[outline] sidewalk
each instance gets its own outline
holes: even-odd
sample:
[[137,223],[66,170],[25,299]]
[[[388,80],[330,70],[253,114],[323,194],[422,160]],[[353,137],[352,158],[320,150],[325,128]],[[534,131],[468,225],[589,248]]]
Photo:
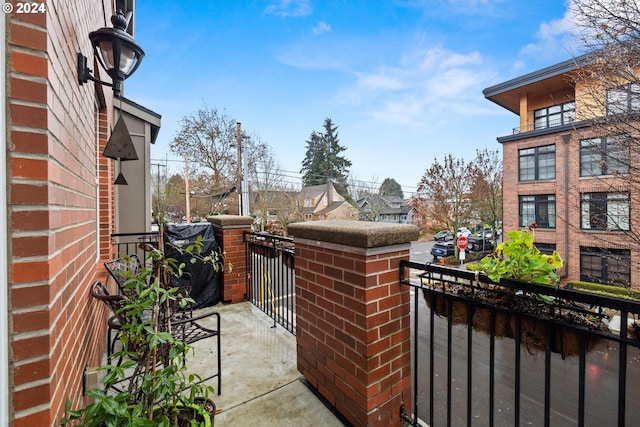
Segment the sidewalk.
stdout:
[[[308,426],[343,427],[348,424],[343,423],[337,414],[307,385],[306,380],[296,369],[296,337],[281,327],[272,328],[273,320],[249,302],[230,305],[222,304],[204,310],[216,310],[221,314],[222,380],[221,395],[213,394],[218,413],[215,418],[215,427],[241,425],[273,427],[291,426],[302,427]],[[190,370],[202,375],[208,371],[207,366],[216,362],[207,355],[215,356],[215,349],[205,340],[194,344],[195,354],[189,364]],[[218,384],[214,378],[212,385]]]

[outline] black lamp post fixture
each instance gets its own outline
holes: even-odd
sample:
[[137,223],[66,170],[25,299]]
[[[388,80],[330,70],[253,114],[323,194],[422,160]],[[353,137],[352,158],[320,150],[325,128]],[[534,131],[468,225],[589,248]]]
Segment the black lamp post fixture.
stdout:
[[120,96],[122,83],[126,79],[136,71],[144,55],[143,49],[138,45],[133,37],[125,31],[129,24],[122,10],[118,10],[111,18],[113,28],[104,27],[90,33],[89,37],[94,50],[94,54],[100,64],[111,78],[113,83],[104,82],[95,78],[87,66],[87,58],[82,53],[78,53],[78,81],[81,86],[91,80],[102,85],[111,86],[116,97]]

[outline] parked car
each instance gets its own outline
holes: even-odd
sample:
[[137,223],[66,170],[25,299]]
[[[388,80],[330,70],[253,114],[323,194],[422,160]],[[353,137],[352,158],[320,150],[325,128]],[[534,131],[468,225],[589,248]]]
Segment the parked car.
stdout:
[[455,251],[453,242],[448,242],[439,242],[434,245],[431,250],[431,254],[436,258],[445,257],[454,255]]
[[490,228],[483,228],[479,233],[480,238],[481,237],[483,237],[486,239],[492,239],[493,237],[493,230]]
[[446,241],[453,240],[454,238],[452,232],[449,230],[442,230],[440,231],[434,235],[434,240],[437,241]]
[[484,238],[484,239],[480,236],[469,236],[468,239],[468,244],[467,246],[469,251],[478,252],[490,252],[494,250],[494,246],[491,238]]
[[467,228],[466,227],[462,227],[457,229],[456,237],[462,237],[460,236],[468,237],[471,235],[471,231]]

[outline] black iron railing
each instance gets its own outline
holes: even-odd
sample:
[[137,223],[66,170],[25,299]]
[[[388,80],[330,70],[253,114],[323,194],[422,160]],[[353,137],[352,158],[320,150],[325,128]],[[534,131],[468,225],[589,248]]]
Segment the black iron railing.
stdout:
[[140,260],[145,260],[147,259],[146,255],[150,248],[158,248],[158,232],[140,232],[138,233],[115,233],[110,235],[111,244],[116,248],[116,257],[120,257],[124,255],[130,256],[136,254]]
[[295,255],[293,239],[261,233],[245,233],[244,238],[246,245],[247,280],[248,298],[252,303],[274,319],[274,327],[279,324],[295,335],[295,280],[294,265]]
[[[431,426],[452,425],[535,425],[544,426],[567,425],[630,425],[640,418],[640,408],[635,390],[640,381],[640,344],[637,328],[622,320],[618,329],[612,325],[614,318],[636,320],[640,314],[640,302],[543,285],[503,281],[504,288],[493,287],[487,277],[468,271],[401,261],[400,282],[411,287],[413,316],[412,327],[414,398],[412,416],[403,411],[403,418],[414,426],[420,425],[419,419]],[[589,323],[572,323],[573,318],[608,321],[608,327],[596,328]],[[507,300],[531,300],[531,307],[509,307]]]
[[513,128],[512,134],[515,135],[530,132],[535,130],[539,130],[550,129],[556,127],[568,125],[572,125],[575,121],[574,119],[569,119],[565,118],[563,119],[559,119],[548,122],[540,123],[530,123],[526,125]]

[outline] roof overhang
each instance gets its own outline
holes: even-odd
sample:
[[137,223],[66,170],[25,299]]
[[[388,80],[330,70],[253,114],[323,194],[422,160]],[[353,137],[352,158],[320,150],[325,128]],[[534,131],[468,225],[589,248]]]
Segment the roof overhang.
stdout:
[[142,120],[150,124],[151,130],[151,136],[150,143],[155,143],[158,134],[161,126],[161,115],[128,99],[123,97],[117,99],[123,102],[117,102],[116,108]]
[[585,66],[588,62],[588,54],[586,54],[524,75],[487,88],[483,90],[485,98],[516,114],[519,114],[520,108],[520,98],[523,93],[546,91],[558,91],[572,84],[573,72]]

